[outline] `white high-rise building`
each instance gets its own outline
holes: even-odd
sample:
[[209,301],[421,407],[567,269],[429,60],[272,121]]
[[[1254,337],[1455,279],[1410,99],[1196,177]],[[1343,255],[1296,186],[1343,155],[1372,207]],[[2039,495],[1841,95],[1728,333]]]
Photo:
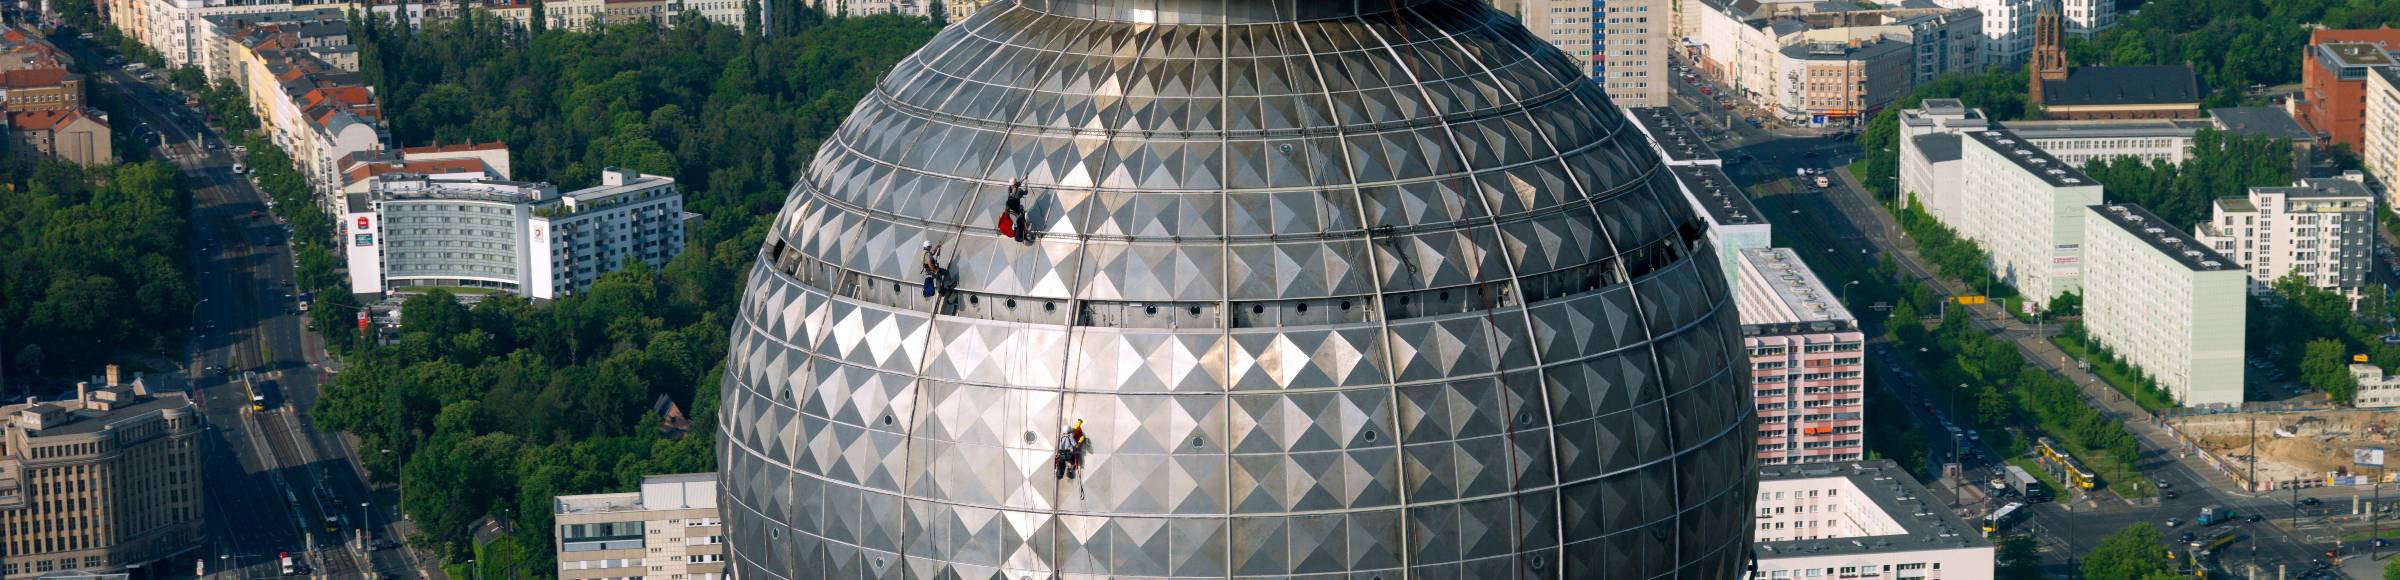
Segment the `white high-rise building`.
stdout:
[[2188,407],[2238,406],[2244,399],[2245,315],[2247,298],[2245,274],[2240,265],[2206,248],[2203,244],[2136,204],[2090,206],[2086,211],[2083,322],[2091,338],[2142,370],[2180,403]]
[[[2368,70],[2364,94],[2364,114],[2366,121],[2363,133],[2362,162],[2368,172],[2379,182],[2389,196],[2400,190],[2400,162],[2400,70],[2393,67],[2375,67]],[[2400,198],[2387,198],[2386,203],[2391,207],[2400,207]]]
[[2003,128],[1964,132],[1960,140],[1961,176],[1955,216],[1936,216],[1964,238],[1975,241],[1989,253],[1990,268],[2000,280],[2013,286],[2036,307],[2080,287],[2085,207],[2101,203],[2102,189],[2098,182]]
[[2078,38],[2088,39],[2109,28],[2113,27],[2116,21],[2116,8],[2117,0],[2061,0],[2062,14],[2067,33]]
[[[2050,0],[1936,0],[1936,4],[1954,9],[1975,9],[1981,13],[1984,39],[1983,55],[1986,68],[2022,66],[2032,50],[2035,19],[2042,7],[2048,4]],[[2114,0],[2081,0],[2085,2],[2105,2]],[[2113,22],[2113,9],[2110,13]]]
[[1760,467],[1755,520],[1755,572],[1748,577],[1763,580],[1797,580],[1851,578],[1890,579],[1990,580],[1996,576],[1995,547],[1893,460],[1879,460]]
[[2249,188],[2245,197],[2216,199],[2211,220],[2196,227],[2197,236],[2212,249],[2246,267],[2253,292],[2268,292],[2273,282],[2288,275],[2298,276],[2312,286],[2355,296],[2365,281],[2373,243],[2374,196],[2365,188],[2363,174],[2353,171],[2339,178],[2305,178],[2290,186]]
[[672,178],[611,168],[603,171],[601,185],[563,194],[550,184],[483,179],[440,179],[418,174],[394,173],[375,176],[367,194],[349,195],[341,224],[353,292],[362,294],[440,287],[493,289],[545,300],[577,292],[632,259],[659,268],[682,250],[688,223],[699,215],[682,211],[682,195]]

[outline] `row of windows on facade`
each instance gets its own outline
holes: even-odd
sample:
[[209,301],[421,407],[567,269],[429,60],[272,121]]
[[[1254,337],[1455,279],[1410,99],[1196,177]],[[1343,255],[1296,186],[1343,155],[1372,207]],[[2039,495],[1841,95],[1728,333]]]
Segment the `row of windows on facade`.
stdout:
[[506,251],[514,251],[514,243],[441,240],[400,240],[389,242],[388,247],[453,247],[491,249]]
[[48,559],[32,562],[21,562],[12,560],[0,565],[0,576],[15,576],[27,573],[35,574],[56,571],[76,570],[80,568],[102,568],[106,566],[106,558],[101,556],[87,556],[80,559],[74,558]]
[[[1856,392],[1862,390],[1863,386],[1854,384],[1844,385],[1817,386],[1803,387],[1801,391],[1801,395],[1817,395]],[[1772,389],[1759,389],[1754,392],[1757,397],[1781,397],[1789,394],[1790,390],[1783,388],[1776,388]]]
[[[1802,353],[1851,352],[1862,350],[1862,343],[1857,341],[1842,341],[1829,343],[1817,343],[1804,345]],[[1785,355],[1788,351],[1788,347],[1783,345],[1770,345],[1768,346],[1756,346],[1748,348],[1749,356],[1756,357]]]
[[[1856,398],[1848,398],[1827,401],[1823,400],[1811,401],[1803,401],[1800,408],[1807,409],[1856,406],[1861,404],[1861,400]],[[1756,409],[1760,411],[1778,411],[1790,408],[1787,403],[1779,402],[1757,403]]]
[[[1862,364],[1862,358],[1858,357],[1832,358],[1830,364],[1810,364],[1806,366],[1846,366]],[[1772,360],[1753,363],[1753,370],[1773,370],[1786,368],[1788,362],[1781,360]],[[1804,361],[1811,363],[1817,363],[1822,361]]]
[[465,272],[488,274],[496,274],[512,276],[517,273],[517,269],[512,267],[504,267],[469,265],[431,264],[401,264],[391,266],[390,270],[395,274],[404,273],[432,273]]
[[[1868,575],[1878,575],[1873,565],[1867,566],[1848,566],[1836,568],[1832,567],[1797,570],[1777,570],[1765,572],[1765,577],[1774,579],[1795,578],[1812,578],[1828,576],[1853,577]],[[1906,563],[1896,565],[1898,571],[1924,570],[1928,568],[1928,563]],[[1895,565],[1882,565],[1882,572],[1895,572]],[[1934,562],[1929,564],[1931,570],[1940,570],[1942,565],[1938,562]]]
[[1780,374],[1755,375],[1753,379],[1754,384],[1765,384],[1782,383],[1795,380],[1799,381],[1814,381],[1854,379],[1863,377],[1863,373],[1859,371],[1841,371],[1829,373],[1805,373],[1800,375],[1795,379],[1793,374]]
[[[1798,430],[1781,427],[1774,427],[1770,428],[1760,428],[1759,437],[1780,437],[1800,434]],[[1862,433],[1862,427],[1853,425],[1831,427],[1826,434],[1842,435]]]
[[1863,460],[1863,453],[1834,453],[1821,455],[1809,455],[1794,457],[1788,457],[1779,455],[1759,458],[1758,460],[1761,465],[1780,465],[1814,463],[1827,463]]
[[1811,414],[1762,416],[1759,421],[1764,424],[1779,424],[1784,423],[1788,420],[1796,420],[1802,422],[1820,422],[1834,420],[1857,420],[1863,417],[1857,413],[1809,413]]
[[[1863,439],[1853,438],[1840,440],[1806,443],[1798,447],[1799,449],[1812,450],[1858,447],[1863,444]],[[1757,447],[1760,452],[1782,451],[1792,447],[1778,443],[1760,443]]]

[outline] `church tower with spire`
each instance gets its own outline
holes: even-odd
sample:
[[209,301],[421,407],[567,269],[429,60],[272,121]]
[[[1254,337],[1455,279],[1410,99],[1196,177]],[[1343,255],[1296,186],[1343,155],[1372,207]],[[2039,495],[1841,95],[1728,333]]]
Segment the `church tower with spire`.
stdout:
[[2045,5],[2037,16],[2034,28],[2035,42],[2029,61],[2029,101],[2037,107],[2043,103],[2043,85],[2048,81],[2062,81],[2068,78],[2067,61],[2062,44],[2063,22],[2054,5]]

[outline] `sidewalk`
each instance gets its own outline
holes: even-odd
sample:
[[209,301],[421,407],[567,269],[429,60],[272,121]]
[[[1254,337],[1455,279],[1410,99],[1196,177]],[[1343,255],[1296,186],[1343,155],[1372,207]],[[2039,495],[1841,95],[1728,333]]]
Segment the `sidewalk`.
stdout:
[[[1980,330],[2013,342],[2029,362],[2081,386],[2083,399],[2109,417],[2120,421],[2140,444],[2144,460],[2155,458],[2181,464],[2204,484],[2233,495],[2256,498],[2259,494],[2238,487],[2238,482],[2183,452],[2183,446],[2156,423],[2156,418],[2097,377],[2071,363],[2069,356],[2047,339],[2056,326],[2038,329],[2008,315],[1995,303],[1959,306],[1969,310],[1971,323]],[[1888,238],[1871,234],[1867,236],[1892,257],[1902,268],[1951,297],[1977,293],[1959,283],[1932,274],[1932,269],[1909,237]],[[1846,165],[1832,172],[1843,186],[1839,195],[1855,196],[1868,216],[1837,203],[1849,220],[1882,231],[1897,231],[1896,219],[1869,196]],[[2132,466],[2138,471],[2149,471],[2139,464]]]

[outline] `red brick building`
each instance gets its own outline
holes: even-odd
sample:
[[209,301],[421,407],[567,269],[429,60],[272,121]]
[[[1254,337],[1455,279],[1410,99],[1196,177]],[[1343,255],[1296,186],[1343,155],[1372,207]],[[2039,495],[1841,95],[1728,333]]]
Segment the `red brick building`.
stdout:
[[2369,68],[2394,66],[2393,50],[2400,50],[2400,30],[2388,27],[2360,30],[2318,30],[2313,32],[2302,65],[2302,90],[2291,106],[2295,117],[2307,129],[2336,143],[2346,144],[2354,151],[2362,151],[2365,120],[2365,86]]

